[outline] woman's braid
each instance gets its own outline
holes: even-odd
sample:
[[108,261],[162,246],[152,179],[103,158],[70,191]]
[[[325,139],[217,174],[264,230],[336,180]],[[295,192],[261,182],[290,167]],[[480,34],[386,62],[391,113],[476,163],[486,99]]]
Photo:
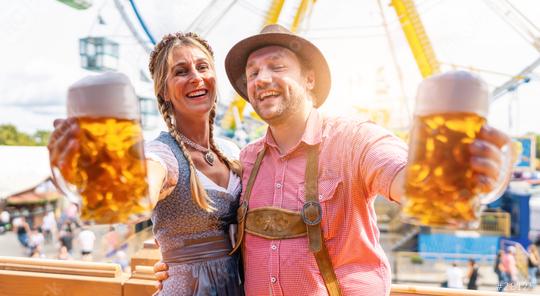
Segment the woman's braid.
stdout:
[[215,209],[211,204],[212,202],[209,198],[199,179],[198,180],[196,169],[190,154],[184,144],[180,137],[176,128],[172,121],[172,116],[169,114],[170,108],[164,109],[162,114],[171,135],[175,139],[179,146],[182,152],[186,158],[189,164],[190,172],[190,189],[192,195],[192,199],[203,209],[209,211],[214,211]]
[[238,161],[234,161],[228,158],[218,147],[215,143],[213,135],[214,121],[216,113],[217,104],[214,104],[210,112],[209,117],[209,127],[210,125],[209,137],[210,147],[217,155],[227,166],[231,170],[236,174],[240,176],[242,174],[240,162]]
[[[159,43],[155,47],[150,56],[149,69],[152,76],[159,109],[162,115],[171,135],[175,139],[189,163],[190,169],[190,187],[193,200],[203,209],[209,211],[214,211],[215,209],[204,188],[197,176],[196,169],[190,154],[186,148],[179,135],[176,125],[173,121],[172,111],[173,106],[169,100],[165,99],[165,93],[168,67],[167,63],[171,50],[177,46],[194,46],[198,47],[210,57],[213,68],[214,53],[208,42],[195,33],[190,32],[186,33],[179,32],[165,35]],[[241,176],[241,166],[239,162],[230,160],[216,145],[213,136],[213,127],[217,104],[214,103],[209,115],[209,137],[210,149],[216,153],[219,159],[225,163],[228,168],[237,174]]]

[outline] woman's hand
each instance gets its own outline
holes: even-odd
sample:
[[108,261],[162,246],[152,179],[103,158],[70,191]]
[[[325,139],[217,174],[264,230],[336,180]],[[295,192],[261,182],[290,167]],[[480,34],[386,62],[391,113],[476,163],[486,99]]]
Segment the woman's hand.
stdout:
[[79,143],[77,139],[81,131],[79,124],[75,118],[69,118],[67,119],[56,119],[53,124],[55,128],[51,135],[47,148],[48,147],[51,166],[58,167],[62,173],[71,162],[74,156],[76,156],[79,148]]

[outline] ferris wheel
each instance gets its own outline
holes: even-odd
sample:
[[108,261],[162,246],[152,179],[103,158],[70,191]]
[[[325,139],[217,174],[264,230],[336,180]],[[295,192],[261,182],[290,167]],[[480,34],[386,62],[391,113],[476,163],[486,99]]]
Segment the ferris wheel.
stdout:
[[[243,0],[234,0],[224,1],[210,0],[205,2],[199,13],[190,14],[188,19],[182,27],[182,31],[193,31],[205,36],[213,31],[234,6],[241,6],[259,14],[260,25],[279,22],[287,24],[292,32],[309,32],[305,25],[318,4],[315,0],[267,0],[264,8]],[[388,3],[396,15],[417,67],[423,78],[440,72],[441,67],[452,68],[463,68],[472,71],[489,74],[489,70],[439,61],[420,17],[415,0],[373,0],[380,7],[380,16],[388,41],[389,50],[402,92],[399,103],[403,106],[402,110],[408,111],[400,66],[394,50],[395,45],[389,33],[387,17],[383,12],[383,5]],[[135,0],[124,1],[112,0],[113,6],[141,50],[148,54],[155,43],[153,26],[157,18],[148,17],[148,12],[138,7]],[[90,36],[80,40],[81,67],[96,71],[114,69],[120,58],[118,48],[120,44],[112,38],[105,36]],[[540,29],[520,10],[508,0],[483,0],[487,8],[499,16],[514,32],[538,51],[540,51]],[[501,84],[493,87],[493,99],[495,100],[508,93],[515,98],[519,87],[537,78],[533,72],[540,64],[540,56],[530,64],[517,73],[508,75],[508,80]],[[244,119],[246,103],[237,94],[228,105],[221,123],[224,129],[235,129],[241,126]],[[57,0],[78,9],[88,9],[93,3],[89,0]],[[291,2],[293,15],[284,15],[285,7]],[[140,69],[141,77],[150,82],[146,69]],[[257,118],[256,114],[252,113],[250,117]],[[380,118],[389,118],[384,113]],[[422,5],[426,2],[417,1]],[[145,20],[152,20],[148,24]],[[381,111],[376,109],[377,115]]]

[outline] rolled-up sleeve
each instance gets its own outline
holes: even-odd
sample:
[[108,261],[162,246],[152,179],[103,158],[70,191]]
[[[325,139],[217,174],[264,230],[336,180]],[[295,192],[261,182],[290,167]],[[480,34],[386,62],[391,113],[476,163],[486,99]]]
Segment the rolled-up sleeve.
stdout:
[[370,122],[366,122],[361,124],[355,136],[359,138],[354,142],[357,146],[355,148],[356,154],[354,158],[354,164],[358,172],[357,177],[362,179],[369,198],[379,194],[389,198],[391,189],[392,182],[399,171],[403,169],[407,162],[407,156],[408,152],[407,145],[400,139],[385,129]]

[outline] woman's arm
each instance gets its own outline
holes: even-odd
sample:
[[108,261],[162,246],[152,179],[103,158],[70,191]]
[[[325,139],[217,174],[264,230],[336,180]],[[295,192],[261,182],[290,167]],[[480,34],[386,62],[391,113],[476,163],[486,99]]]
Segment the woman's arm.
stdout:
[[160,162],[148,159],[147,160],[147,177],[149,189],[149,195],[152,206],[153,209],[160,199],[159,194],[160,196],[160,191],[164,183],[167,171]]

